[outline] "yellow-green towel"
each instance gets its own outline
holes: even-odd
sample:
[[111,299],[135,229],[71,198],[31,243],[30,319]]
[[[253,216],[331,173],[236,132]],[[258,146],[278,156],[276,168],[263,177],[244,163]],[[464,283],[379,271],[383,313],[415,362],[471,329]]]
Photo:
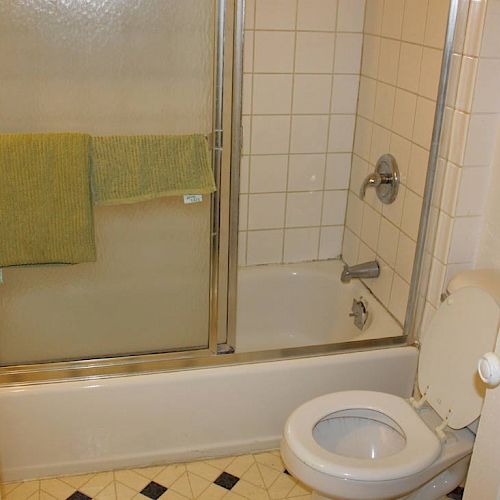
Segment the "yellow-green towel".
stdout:
[[0,135],[0,267],[19,265],[87,262],[96,260],[93,226],[92,201],[90,190],[90,135],[64,133],[60,134],[10,134]]
[[207,194],[215,191],[215,185],[207,140],[203,135],[165,136],[110,136],[94,137],[92,142],[93,186],[95,204],[110,205],[139,202],[165,196],[175,196],[187,194]]

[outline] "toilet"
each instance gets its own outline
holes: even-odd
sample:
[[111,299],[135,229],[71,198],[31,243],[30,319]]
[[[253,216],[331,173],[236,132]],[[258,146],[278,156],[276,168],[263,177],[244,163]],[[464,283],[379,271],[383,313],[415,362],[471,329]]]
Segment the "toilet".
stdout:
[[318,397],[297,408],[286,421],[281,447],[282,457],[289,473],[312,489],[316,498],[361,500],[366,499],[390,499],[437,500],[457,487],[466,476],[486,387],[479,377],[477,366],[479,359],[495,347],[500,319],[500,273],[495,271],[469,271],[456,277],[448,286],[448,295],[442,303],[422,336],[417,381],[421,397],[408,400],[388,393],[360,390],[333,393]]

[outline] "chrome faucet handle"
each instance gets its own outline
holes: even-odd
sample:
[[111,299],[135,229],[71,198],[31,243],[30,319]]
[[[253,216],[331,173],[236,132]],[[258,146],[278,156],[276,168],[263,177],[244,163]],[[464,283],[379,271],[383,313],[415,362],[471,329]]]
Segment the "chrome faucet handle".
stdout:
[[374,172],[370,174],[364,179],[364,180],[360,189],[360,197],[362,201],[365,197],[366,193],[366,189],[369,187],[378,187],[383,181],[382,177],[378,172]]
[[400,181],[400,176],[398,166],[395,158],[389,154],[385,154],[378,160],[375,171],[369,174],[364,180],[360,189],[360,197],[362,201],[365,197],[367,187],[375,187],[378,198],[384,203],[389,204],[394,202],[398,193]]

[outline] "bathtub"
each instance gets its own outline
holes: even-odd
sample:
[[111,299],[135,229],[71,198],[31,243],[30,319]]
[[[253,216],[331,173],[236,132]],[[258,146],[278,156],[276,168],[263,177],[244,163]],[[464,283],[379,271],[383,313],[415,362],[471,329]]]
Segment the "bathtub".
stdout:
[[[255,266],[240,269],[238,276],[238,298],[236,348],[237,352],[259,351],[260,350],[347,342],[353,340],[363,340],[402,336],[402,328],[362,283],[356,279],[347,284],[342,283],[339,278],[344,264],[338,260],[299,264]],[[368,305],[368,321],[363,331],[359,330],[350,315],[353,299],[364,298]]]
[[334,391],[357,389],[386,391],[403,397],[411,396],[418,352],[414,347],[395,347],[375,350],[287,360],[223,366],[192,370],[84,381],[53,383],[0,389],[0,472],[2,481],[10,481],[173,462],[277,448],[286,417],[297,406],[314,397]]

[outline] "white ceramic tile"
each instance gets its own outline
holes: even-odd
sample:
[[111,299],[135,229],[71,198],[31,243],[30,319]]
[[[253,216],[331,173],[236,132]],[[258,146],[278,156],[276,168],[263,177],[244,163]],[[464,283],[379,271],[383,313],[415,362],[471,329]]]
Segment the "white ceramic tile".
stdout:
[[359,248],[360,239],[351,231],[346,227],[344,230],[342,245],[342,257],[344,261],[349,265],[353,265],[357,263]]
[[240,194],[239,201],[239,231],[243,231],[247,229],[248,221],[248,195],[246,195]]
[[430,149],[433,129],[434,125],[435,109],[435,102],[418,96],[417,101],[413,134],[413,140],[418,144],[426,149]]
[[338,258],[342,252],[343,234],[343,226],[336,226],[334,227],[322,227],[321,229],[319,253],[319,259],[329,259]]
[[252,114],[267,114],[271,115],[286,114],[290,113],[292,98],[292,75],[266,74],[255,74],[253,78],[253,93]]
[[249,172],[250,156],[242,156],[240,163],[240,193],[248,193],[249,185]]
[[376,35],[380,35],[383,15],[384,0],[366,0],[365,15],[364,32],[369,34]]
[[357,110],[358,114],[368,119],[373,119],[374,110],[375,106],[376,92],[377,83],[376,80],[362,76],[360,80],[359,93],[358,106]]
[[389,130],[383,127],[378,125],[373,125],[373,133],[370,154],[370,163],[375,166],[378,160],[378,159],[389,151],[390,147],[391,134]]
[[337,30],[341,32],[360,32],[363,30],[365,7],[365,0],[339,0],[338,9]]
[[319,153],[326,152],[327,146],[327,139],[329,118],[325,115],[296,115],[292,117],[292,124],[290,153]]
[[252,120],[250,116],[242,116],[242,130],[243,134],[242,141],[242,155],[247,155],[250,153],[251,145],[251,128]]
[[467,144],[467,138],[469,122],[469,115],[459,111],[455,111],[453,114],[451,128],[449,151],[449,157],[450,161],[457,165],[462,165],[465,153],[465,149]]
[[409,292],[409,286],[398,274],[394,274],[394,277],[392,285],[391,295],[389,303],[389,308],[392,313],[403,324],[405,317]]
[[361,239],[359,246],[359,248],[357,264],[365,262],[372,261],[376,259],[376,252],[365,244]]
[[397,85],[406,90],[417,93],[420,81],[420,73],[423,49],[421,46],[410,43],[402,43],[401,46],[400,57],[398,71]]
[[243,76],[242,111],[242,115],[247,115],[251,114],[252,108],[252,97],[253,79],[253,75],[249,74],[244,74]]
[[247,30],[254,29],[255,25],[255,6],[256,0],[246,0],[245,5],[245,29]]
[[336,26],[337,0],[298,0],[298,6],[297,27],[299,30],[312,31],[334,31]]
[[430,99],[436,100],[440,77],[442,58],[442,50],[425,47],[424,46],[421,67],[421,73],[419,83],[419,94]]
[[377,79],[378,75],[380,47],[381,38],[376,36],[365,35],[363,45],[362,58],[361,73],[366,76]]
[[274,193],[272,194],[255,194],[249,196],[249,218],[248,225],[249,229],[259,229],[278,228],[283,227],[284,223],[285,203],[285,193]]
[[424,43],[432,47],[443,48],[447,24],[449,8],[449,0],[433,0],[429,2],[425,33]]
[[315,226],[319,226],[321,220],[322,192],[313,191],[311,192],[289,193],[287,198],[286,217],[286,228],[294,227]]
[[284,262],[292,262],[309,261],[317,259],[318,253],[319,238],[320,228],[301,228],[297,229],[285,229],[284,252]]
[[295,35],[293,32],[273,31],[255,31],[255,38],[254,71],[261,73],[288,73],[293,72],[294,60]]
[[[500,24],[500,9],[498,4],[498,0],[492,0],[488,2],[488,8],[484,23],[484,31],[480,55],[483,57],[500,57],[500,31],[497,29]],[[479,18],[483,15],[486,2],[472,2],[480,5],[475,6],[479,11],[483,9],[483,12],[477,12],[477,17]],[[478,32],[481,33],[481,24],[479,19],[472,19],[479,27]]]
[[394,276],[394,271],[388,264],[383,261],[379,259],[380,273],[379,277],[374,279],[366,280],[368,285],[374,293],[379,300],[387,307],[389,303],[392,284]]
[[303,155],[294,155],[290,156],[289,164],[288,187],[288,191],[310,191],[323,189],[325,166],[326,159],[324,154],[305,154]]
[[253,156],[250,169],[250,184],[249,193],[281,192],[286,190],[288,161],[288,156],[284,155],[271,155],[269,156]]
[[254,47],[254,31],[245,31],[244,36],[244,46],[243,65],[243,69],[244,73],[250,73],[253,71]]
[[294,92],[292,113],[297,114],[328,114],[330,106],[330,100],[332,92],[332,75],[311,75],[297,74],[294,80]]
[[423,197],[425,185],[429,158],[429,152],[425,149],[412,143],[410,158],[410,161],[407,182],[407,186],[412,190]]
[[[470,112],[472,108],[475,89],[478,64],[478,59],[474,57],[470,57],[464,56],[461,61],[459,80],[456,99],[456,108],[462,111]],[[482,83],[490,82],[490,80],[482,81],[478,80],[477,84],[478,88],[478,92],[475,93],[479,98],[478,104],[480,108],[483,106],[482,97],[487,95],[488,91],[485,93],[479,89]]]
[[378,238],[377,254],[392,267],[394,268],[396,261],[399,237],[399,229],[386,219],[382,218],[381,220]]
[[256,29],[271,30],[291,30],[295,28],[296,10],[296,0],[256,0],[255,27]]
[[446,266],[437,259],[433,259],[429,276],[429,280],[427,294],[427,300],[436,308],[438,308],[440,304],[440,300],[442,292],[444,291],[446,287],[444,282],[445,278],[446,270]]
[[416,249],[416,243],[402,232],[400,234],[397,251],[396,270],[398,274],[402,277],[408,282],[410,282],[413,269],[414,258]]
[[341,113],[352,114],[356,113],[358,95],[359,75],[335,75],[333,81],[332,105],[331,109],[332,113]]
[[409,236],[416,241],[418,236],[418,231],[419,227],[422,203],[422,198],[407,188],[404,203],[403,213],[401,225],[402,230]]
[[448,260],[449,248],[450,248],[452,232],[453,228],[453,220],[450,216],[443,212],[440,212],[439,215],[435,241],[434,246],[434,255],[442,262],[446,264]]
[[389,84],[394,85],[396,84],[398,76],[398,70],[400,51],[401,42],[394,40],[382,38],[380,45],[380,56],[378,72],[378,79]]
[[358,115],[356,121],[356,128],[354,144],[354,152],[362,158],[369,161],[372,140],[373,132],[373,122],[370,121],[363,118]]
[[243,231],[242,231],[238,233],[238,265],[241,266],[246,266],[247,238],[247,232]]
[[369,172],[372,168],[370,164],[355,154],[352,161],[350,181],[349,188],[352,192],[358,195],[363,182]]
[[365,203],[363,210],[363,218],[361,232],[361,238],[364,243],[368,245],[371,249],[375,251],[377,247],[379,231],[381,219],[381,214],[373,209],[369,205]]
[[408,139],[412,139],[413,130],[415,115],[417,97],[411,93],[400,89],[396,89],[395,104],[393,119],[393,128],[396,133]]
[[411,153],[411,145],[412,145],[410,141],[396,134],[391,134],[390,144],[389,148],[389,152],[394,156],[397,162],[400,173],[401,181],[406,186],[407,180],[409,167],[410,163]]
[[334,191],[325,191],[324,194],[323,204],[322,225],[332,226],[335,225],[343,225],[345,221],[346,210],[347,206],[347,200],[348,190],[336,190]]
[[363,203],[357,196],[350,192],[349,191],[346,219],[346,224],[350,230],[358,236],[362,235],[361,234],[361,230],[363,217]]
[[247,265],[255,265],[281,262],[282,258],[283,236],[283,230],[273,230],[271,231],[252,231],[247,233]]
[[384,216],[397,226],[400,227],[403,212],[404,202],[406,195],[406,191],[407,191],[405,186],[400,186],[397,198],[392,204],[386,205],[388,204],[383,205],[382,212]]
[[355,120],[355,115],[332,115],[331,119],[328,146],[328,152],[334,153],[337,152],[348,152],[352,151],[354,134]]
[[442,192],[441,203],[441,209],[449,215],[453,216],[454,215],[460,187],[461,169],[449,161],[446,166],[445,178]]
[[336,154],[328,154],[327,157],[326,167],[325,188],[326,190],[335,189],[348,189],[349,185],[351,166],[351,161],[352,155],[348,153],[338,153]]
[[403,23],[402,36],[403,40],[418,44],[423,44],[425,33],[426,22],[427,16],[428,0],[405,0],[405,7]]
[[337,34],[335,50],[335,62],[334,69],[335,73],[356,74],[360,73],[362,45],[363,39],[361,34],[341,33]]
[[299,73],[331,73],[333,66],[333,58],[335,47],[335,35],[332,33],[306,32],[298,32],[296,42],[295,71]]
[[391,128],[392,124],[394,110],[395,94],[396,89],[391,85],[386,84],[382,82],[378,82],[377,85],[375,108],[373,119],[375,123],[379,124],[389,129]]
[[254,116],[252,120],[252,129],[251,150],[252,154],[278,154],[289,153],[290,116]]
[[381,32],[382,36],[393,38],[400,39],[402,30],[404,10],[404,3],[400,0],[384,0],[384,7]]

